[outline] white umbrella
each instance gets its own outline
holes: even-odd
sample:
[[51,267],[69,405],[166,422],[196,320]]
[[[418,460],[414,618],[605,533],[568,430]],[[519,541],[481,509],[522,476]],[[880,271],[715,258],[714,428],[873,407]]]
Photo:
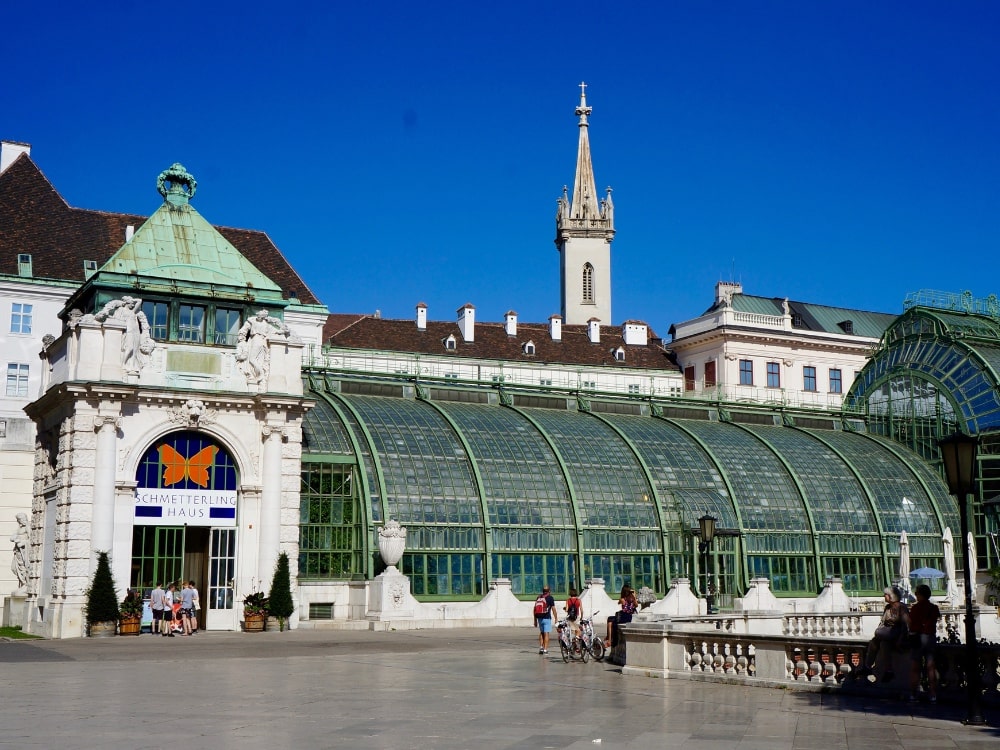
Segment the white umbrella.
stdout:
[[967,535],[967,562],[971,583],[971,591],[973,603],[975,602],[976,590],[976,582],[977,560],[975,544],[971,530]]
[[911,564],[908,540],[905,530],[903,530],[899,539],[900,554],[898,572],[899,581],[898,585],[904,593],[904,602],[910,590],[910,585],[909,581]]
[[955,561],[953,536],[950,527],[946,527],[942,536],[943,544],[944,566],[947,581],[946,598],[947,605],[951,607],[957,607],[960,603],[960,597],[957,585],[956,576],[956,566]]

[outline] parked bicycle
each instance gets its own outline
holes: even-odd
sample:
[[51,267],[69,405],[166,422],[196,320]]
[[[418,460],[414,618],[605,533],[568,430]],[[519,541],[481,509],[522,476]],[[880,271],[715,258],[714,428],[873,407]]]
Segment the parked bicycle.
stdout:
[[593,623],[600,611],[596,611],[588,618],[584,618],[580,620],[580,637],[591,654],[596,661],[602,661],[605,656],[606,651],[604,642],[602,638],[595,634],[593,627]]
[[580,635],[573,635],[573,631],[568,620],[561,620],[556,624],[561,655],[565,663],[573,659],[579,659],[586,664],[591,654],[590,650]]

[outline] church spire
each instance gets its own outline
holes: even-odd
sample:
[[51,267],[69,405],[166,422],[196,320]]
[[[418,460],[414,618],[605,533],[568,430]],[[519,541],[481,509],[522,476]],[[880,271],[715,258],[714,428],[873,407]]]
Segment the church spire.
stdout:
[[577,163],[572,202],[570,214],[573,219],[590,219],[599,218],[600,214],[590,151],[588,116],[592,113],[592,108],[586,104],[586,84],[582,81],[579,85],[581,90],[580,103],[574,112],[578,117],[579,139]]
[[603,200],[597,194],[589,141],[589,117],[592,111],[586,100],[586,83],[580,83],[580,101],[575,111],[578,121],[579,137],[576,171],[572,196],[564,185],[562,196],[557,200],[556,233],[555,243],[562,257],[561,266],[562,308],[564,321],[568,324],[585,324],[595,316],[607,325],[611,323],[610,244],[615,234],[614,223],[614,208],[609,187]]

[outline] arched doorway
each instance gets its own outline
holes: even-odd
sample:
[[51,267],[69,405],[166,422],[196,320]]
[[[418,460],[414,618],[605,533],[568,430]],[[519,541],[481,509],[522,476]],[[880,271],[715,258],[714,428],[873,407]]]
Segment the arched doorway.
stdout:
[[158,583],[195,581],[201,600],[200,624],[207,629],[231,629],[235,627],[233,592],[236,575],[236,534],[238,499],[238,472],[231,453],[216,440],[202,433],[191,431],[177,431],[159,438],[146,450],[137,468],[132,541],[130,585],[146,595]]

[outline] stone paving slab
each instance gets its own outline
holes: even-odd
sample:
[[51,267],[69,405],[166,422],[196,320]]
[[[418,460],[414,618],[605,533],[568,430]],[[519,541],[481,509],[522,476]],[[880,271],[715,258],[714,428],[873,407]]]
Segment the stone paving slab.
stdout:
[[46,748],[240,748],[461,749],[468,748],[589,750],[683,748],[687,750],[890,750],[898,747],[984,750],[1000,746],[1000,731],[962,726],[963,707],[900,703],[861,696],[829,695],[691,681],[622,676],[618,667],[602,663],[563,663],[558,654],[538,655],[534,631],[528,628],[384,631],[297,631],[282,633],[201,633],[194,637],[169,639],[149,635],[127,638],[0,642],[0,749]]

